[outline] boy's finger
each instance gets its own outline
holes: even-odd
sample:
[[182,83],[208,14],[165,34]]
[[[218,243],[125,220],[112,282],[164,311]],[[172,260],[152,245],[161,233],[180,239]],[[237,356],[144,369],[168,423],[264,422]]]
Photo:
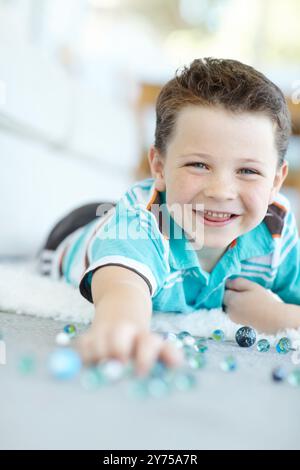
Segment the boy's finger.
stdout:
[[156,361],[159,355],[163,341],[162,338],[155,334],[146,333],[138,336],[136,343],[135,350],[136,368],[139,375],[145,375]]
[[245,278],[241,277],[233,279],[228,279],[226,282],[226,288],[233,290],[240,291],[246,291],[255,288],[256,284],[256,283]]
[[88,363],[91,358],[91,343],[89,338],[87,335],[83,335],[78,338],[75,339],[74,344],[75,347],[78,351],[80,355],[82,360],[84,364]]
[[78,339],[77,344],[77,348],[81,356],[83,363],[87,365],[88,364],[95,363],[107,357],[107,352],[106,348],[105,339],[103,335],[98,337],[97,339],[90,334],[87,334]]
[[229,307],[236,293],[232,290],[225,290],[225,292],[223,298],[223,304],[225,307]]
[[184,363],[184,355],[182,351],[174,346],[173,344],[167,341],[165,341],[162,348],[159,356],[161,360],[171,367],[182,366]]
[[110,345],[110,350],[109,352],[112,356],[125,362],[132,356],[133,349],[136,332],[136,328],[132,325],[124,325],[117,331],[111,336]]

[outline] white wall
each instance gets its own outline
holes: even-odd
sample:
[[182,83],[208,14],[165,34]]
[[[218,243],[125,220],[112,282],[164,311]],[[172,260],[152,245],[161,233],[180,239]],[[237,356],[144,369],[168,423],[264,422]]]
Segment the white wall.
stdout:
[[[139,158],[137,131],[134,111],[126,100],[105,95],[105,86],[98,90],[71,78],[42,51],[31,46],[17,47],[0,46],[0,78],[6,86],[6,98],[0,105],[0,256],[26,256],[34,254],[43,242],[47,234],[57,219],[79,205],[89,202],[118,199],[131,183],[131,176]],[[111,81],[114,75],[107,75]]]

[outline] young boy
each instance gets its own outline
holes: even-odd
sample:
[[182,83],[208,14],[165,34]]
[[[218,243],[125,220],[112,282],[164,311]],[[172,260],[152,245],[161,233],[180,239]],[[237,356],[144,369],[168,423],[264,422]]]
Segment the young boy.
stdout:
[[[100,218],[96,216],[96,205],[86,206],[75,211],[55,227],[47,242],[42,259],[48,258],[49,274],[64,277],[67,282],[79,286],[81,294],[96,306],[93,325],[79,340],[78,345],[84,360],[88,363],[111,357],[122,360],[135,359],[137,368],[142,373],[146,373],[158,357],[170,365],[180,364],[182,357],[179,350],[150,331],[151,310],[184,313],[203,308],[209,309],[223,306],[233,321],[251,326],[268,334],[286,327],[293,328],[300,327],[300,263],[300,249],[296,224],[288,202],[279,192],[288,171],[285,155],[291,128],[289,112],[283,95],[279,88],[258,71],[237,61],[207,58],[196,60],[163,87],[157,100],[155,142],[148,153],[152,177],[133,185],[115,207],[107,207]],[[283,303],[274,298],[272,291],[280,297]]]

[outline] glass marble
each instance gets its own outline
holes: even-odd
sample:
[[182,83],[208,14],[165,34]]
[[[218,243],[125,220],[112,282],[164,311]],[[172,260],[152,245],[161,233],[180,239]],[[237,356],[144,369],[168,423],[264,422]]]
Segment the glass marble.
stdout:
[[191,389],[194,388],[197,382],[195,375],[189,372],[178,371],[175,375],[173,381],[175,389],[179,390],[180,391],[186,391]]
[[80,356],[76,351],[68,348],[63,348],[53,351],[50,355],[48,361],[48,369],[51,375],[57,379],[62,380],[68,380],[74,378],[80,371],[82,365]]
[[162,379],[165,383],[170,384],[172,382],[174,374],[174,369],[173,369],[169,367],[162,361],[158,360],[154,365],[150,371],[148,375],[149,378],[158,378]]
[[152,397],[158,398],[162,397],[166,395],[170,392],[170,388],[169,384],[159,377],[152,377],[154,378],[150,378],[147,382],[147,386],[148,394]]
[[162,361],[159,360],[155,362],[155,363],[152,367],[150,371],[150,375],[156,376],[158,375],[162,375],[166,372],[167,368],[166,364]]
[[188,390],[194,387],[197,381],[195,375],[191,372],[187,370],[167,367],[162,361],[157,361],[146,377],[136,378],[135,380],[131,381],[129,391],[132,396],[140,398],[146,398],[150,397],[159,398],[170,394],[174,389],[176,390],[183,391]]
[[201,353],[196,353],[196,354],[187,358],[186,360],[189,366],[193,369],[201,369],[204,367],[205,367],[207,361],[206,360],[206,356]]
[[204,353],[208,350],[208,346],[204,343],[202,342],[196,342],[194,346],[194,348],[197,352]]
[[109,360],[99,364],[98,367],[99,371],[106,377],[108,381],[113,382],[115,382],[123,378],[126,369],[125,368],[124,364],[120,361],[115,359],[110,359],[112,360]]
[[223,331],[219,329],[215,330],[214,330],[212,334],[212,338],[216,341],[221,342],[219,341],[224,341],[225,339],[225,335]]
[[295,369],[291,372],[289,374],[287,379],[290,385],[297,387],[300,387],[300,369],[298,368],[296,369]]
[[173,345],[178,349],[182,349],[184,345],[183,346],[183,342],[179,339],[177,337],[176,341],[173,342]]
[[194,345],[196,341],[194,337],[192,336],[185,336],[182,340],[183,345],[189,346],[193,346]]
[[192,335],[189,332],[185,331],[181,331],[181,332],[177,334],[177,338],[181,340],[182,340],[187,337],[189,337]]
[[149,397],[148,386],[147,381],[144,379],[137,379],[139,380],[134,380],[131,384],[130,382],[129,391],[129,395],[130,395],[134,398],[142,399],[147,398]]
[[175,333],[169,332],[164,332],[162,335],[163,339],[168,340],[166,341],[176,342],[177,340],[177,335]]
[[135,372],[135,365],[133,360],[129,360],[127,363],[123,364],[124,369],[123,370],[123,378],[129,378],[133,377],[133,376]]
[[58,346],[68,346],[70,343],[71,342],[70,335],[64,332],[61,332],[56,335],[55,342]]
[[83,388],[87,390],[96,390],[100,388],[102,386],[107,384],[108,383],[107,379],[101,371],[96,367],[90,367],[83,371],[83,372],[80,378],[80,382]]
[[186,358],[193,356],[198,352],[196,348],[195,350],[195,346],[191,346],[185,345],[183,347],[183,352]]
[[258,341],[257,346],[257,350],[260,352],[268,352],[270,349],[270,345],[269,341],[265,339],[262,339]]
[[240,347],[246,348],[250,347],[254,345],[256,341],[256,333],[254,329],[250,327],[246,326],[244,326],[237,330],[235,338],[237,343]]
[[222,370],[226,372],[230,372],[236,370],[237,366],[237,362],[235,358],[232,356],[228,356],[224,358],[225,359],[221,362],[220,366]]
[[272,377],[273,381],[277,382],[281,382],[285,380],[286,376],[286,372],[284,368],[282,367],[276,367],[272,372]]
[[63,331],[71,337],[74,337],[75,336],[77,332],[76,328],[73,324],[70,324],[66,325],[63,329]]
[[195,350],[202,353],[206,352],[208,348],[207,343],[207,338],[201,337],[197,337],[199,338],[196,338],[195,344],[194,346]]
[[205,343],[207,342],[208,338],[206,337],[196,337],[196,343],[198,342]]
[[29,354],[21,357],[18,362],[18,369],[20,373],[24,375],[28,375],[34,372],[36,367],[36,361],[33,355]]
[[156,398],[160,398],[168,394],[171,390],[171,384],[166,381],[160,377],[156,376],[150,377],[144,377],[139,379],[133,380],[130,385],[129,391],[132,396],[139,398],[146,398],[151,397]]
[[286,354],[290,352],[292,346],[291,343],[290,339],[286,337],[284,337],[280,339],[276,345],[276,351],[280,354]]

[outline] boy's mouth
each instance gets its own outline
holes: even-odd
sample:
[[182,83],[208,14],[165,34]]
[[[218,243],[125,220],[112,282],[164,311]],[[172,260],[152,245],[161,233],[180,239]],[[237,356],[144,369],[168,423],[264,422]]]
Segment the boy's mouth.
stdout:
[[216,226],[222,226],[232,222],[234,220],[239,216],[238,214],[234,214],[221,212],[216,212],[205,210],[204,212],[202,211],[196,211],[194,208],[193,211],[194,213],[200,215],[203,219],[205,225]]

